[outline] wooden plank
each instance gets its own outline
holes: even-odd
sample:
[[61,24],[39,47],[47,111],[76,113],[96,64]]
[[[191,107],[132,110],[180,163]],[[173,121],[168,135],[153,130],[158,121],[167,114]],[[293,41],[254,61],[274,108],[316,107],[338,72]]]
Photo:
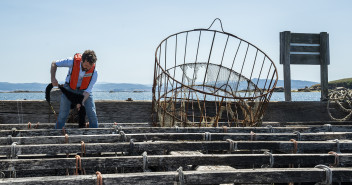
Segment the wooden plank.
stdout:
[[[203,133],[207,132],[214,133],[249,133],[252,131],[256,133],[271,133],[272,131],[275,133],[292,133],[296,131],[303,133],[314,132],[312,133],[321,132],[352,132],[352,125],[338,125],[340,126],[332,125],[324,125],[322,126],[316,126],[308,127],[304,126],[300,127],[275,127],[271,128],[267,127],[230,127],[226,128],[216,127],[155,127],[122,127],[122,132],[123,130],[126,134],[133,133]],[[43,136],[47,135],[50,136],[63,136],[63,131],[59,129],[32,129],[30,130],[0,130],[0,137],[8,137],[8,135],[12,135],[14,137],[20,137]],[[120,130],[117,128],[84,128],[80,129],[67,129],[65,130],[68,135],[91,135],[108,134],[112,134],[119,133]]]
[[328,65],[330,64],[329,47],[329,37],[327,33],[326,32],[322,32],[320,33],[321,57],[321,65],[320,69],[321,75],[321,101],[327,101],[328,95]]
[[313,65],[320,65],[320,55],[303,54],[291,54],[290,56],[290,60],[291,64],[296,64]]
[[[125,134],[125,138],[118,134],[90,135],[69,135],[67,142],[70,143],[80,143],[82,140],[86,143],[112,143],[121,142],[126,139],[127,142],[131,139],[138,142],[145,141],[166,141],[189,140],[193,141],[197,140],[200,141],[205,139],[205,133],[139,133],[135,134]],[[352,139],[352,132],[326,132],[324,133],[300,133],[299,135],[292,133],[256,133],[255,140],[260,141],[285,141],[293,139],[304,141],[321,141],[339,139]],[[37,136],[33,137],[0,137],[0,145],[11,145],[14,141],[21,145],[40,144],[57,144],[66,142],[65,136]],[[250,140],[253,136],[249,133],[211,133],[211,141],[224,141],[227,139],[231,139],[236,141],[243,140]]]
[[291,33],[291,38],[290,43],[296,43],[313,44],[320,44],[320,35],[318,34],[302,33]]
[[320,47],[318,46],[292,46],[291,44],[290,48],[290,52],[320,52]]
[[[277,124],[281,126],[281,127],[286,126],[309,126],[307,127],[316,126],[321,126],[325,124],[329,124],[333,126],[351,125],[352,125],[352,121],[297,121],[295,122],[285,122],[275,123]],[[263,122],[263,124],[265,123],[267,122]],[[269,124],[269,122],[266,123]]]
[[[262,166],[270,163],[270,159],[269,155],[261,154],[224,154],[218,155],[208,154],[196,155],[185,154],[181,155],[147,155],[148,162],[148,166],[151,167],[176,165],[180,166],[193,165],[228,165],[236,167],[252,166],[253,163],[256,169]],[[0,171],[8,171],[9,169],[13,169],[17,171],[30,170],[36,170],[65,169],[67,168],[72,169],[76,169],[76,160],[73,156],[69,158],[27,159],[4,159],[0,160]],[[322,164],[327,165],[335,163],[335,156],[328,154],[272,154],[274,161],[274,167],[291,164],[304,166],[307,167],[313,167],[317,164]],[[143,156],[118,156],[116,157],[81,157],[82,167],[85,168],[104,168],[127,167],[134,168],[143,166]],[[340,167],[352,167],[352,154],[339,154]]]
[[[29,125],[28,123],[20,123],[22,124],[14,123],[11,123],[7,124],[0,124],[0,130],[10,130],[13,128],[15,128],[19,130],[32,129],[52,129],[55,127],[55,123],[31,123],[29,128],[28,129]],[[120,127],[118,126],[125,127],[149,127],[153,126],[149,123],[116,123],[118,124],[110,123],[99,123],[98,126],[100,128],[111,128],[115,126]],[[78,128],[78,123],[66,123],[65,126],[65,128]]]
[[[323,182],[326,178],[326,173],[324,169],[310,168],[284,168],[280,169],[245,169],[229,171],[185,171],[182,173],[184,177],[184,181],[182,180],[184,184],[208,184],[231,183],[277,183],[300,182]],[[114,174],[102,174],[103,184],[139,184],[143,181],[143,184],[173,184],[179,181],[178,172],[146,172],[142,173]],[[30,184],[66,184],[70,185],[77,184],[95,184],[97,180],[96,175],[77,175],[75,176],[51,176],[43,178],[44,177],[20,178],[12,178],[0,180],[0,184],[21,184],[25,185]],[[350,174],[352,173],[352,169],[348,168],[331,168],[332,174],[333,182],[351,182],[352,178]]]
[[[159,141],[157,142],[134,142],[132,149],[133,152],[154,151],[159,151],[163,150],[172,151],[192,151],[199,150],[218,151],[227,150],[230,148],[230,144],[225,141]],[[0,145],[0,155],[10,155],[13,150],[15,155],[38,154],[44,154],[53,155],[63,153],[81,153],[81,144],[45,144],[41,145],[16,145],[14,150],[13,146],[5,145]],[[285,153],[293,151],[294,145],[291,141],[236,141],[237,148],[240,150],[260,150],[262,149],[284,151]],[[103,152],[126,152],[131,151],[131,145],[127,142],[122,143],[85,143],[86,154],[95,154]],[[327,152],[336,150],[337,144],[333,141],[298,141],[298,150],[300,153],[319,152]],[[348,152],[352,151],[352,141],[348,140],[339,141],[339,147],[342,152]]]
[[286,101],[291,101],[291,84],[290,65],[290,50],[289,52],[290,46],[291,34],[289,31],[285,31],[280,33],[280,64],[283,64],[284,80],[285,102]]

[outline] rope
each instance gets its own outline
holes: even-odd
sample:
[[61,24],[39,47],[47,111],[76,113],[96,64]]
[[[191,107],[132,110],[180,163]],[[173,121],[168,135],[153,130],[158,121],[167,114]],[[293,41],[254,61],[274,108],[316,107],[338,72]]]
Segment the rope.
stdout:
[[220,23],[221,28],[223,33],[224,31],[221,20],[219,18],[215,18],[211,25],[210,25],[208,29],[207,27],[208,31],[212,26],[217,19]]
[[299,131],[296,131],[292,133],[297,135],[297,140],[300,141],[301,141],[301,135]]
[[69,138],[68,134],[65,134],[65,143],[68,143],[69,142]]
[[82,157],[85,155],[86,151],[85,145],[84,141],[81,141],[81,153]]
[[338,139],[336,139],[332,141],[336,142],[337,147],[336,148],[336,153],[341,153],[340,148],[340,144]]
[[38,121],[34,128],[37,129],[38,129],[40,121],[39,123]]
[[[65,141],[63,141],[67,144],[69,142],[69,138],[68,134],[65,134],[64,133]],[[69,170],[70,169],[66,168],[66,173],[67,177],[69,174]],[[69,153],[66,153],[66,158],[70,157],[69,156]],[[63,126],[63,132],[65,133],[64,128]]]
[[11,153],[10,158],[12,159],[16,159],[17,158],[16,149],[17,142],[13,142],[11,145]]
[[28,127],[26,128],[31,129],[31,122],[28,122]]
[[332,132],[332,125],[330,124],[324,124],[324,127],[325,125],[328,129],[328,132]]
[[209,132],[205,132],[204,135],[203,140],[207,141],[211,141],[211,133]]
[[122,131],[122,126],[119,126],[118,129],[118,133]]
[[125,133],[123,132],[125,131],[121,131],[119,132],[121,136],[121,140],[124,142],[128,141],[127,140],[127,137]]
[[175,179],[178,179],[178,184],[180,185],[184,185],[184,181],[185,181],[184,177],[183,168],[181,167],[180,166],[177,170],[178,174],[178,178]]
[[14,138],[16,135],[17,129],[16,128],[12,128],[11,131],[12,134],[11,134]]
[[270,125],[265,126],[269,129],[269,133],[274,133],[273,129],[274,128]]
[[250,132],[251,138],[250,140],[253,141],[253,139],[256,140],[256,134],[252,131]]
[[323,169],[326,173],[326,178],[324,182],[316,183],[316,185],[331,185],[332,183],[332,173],[331,169],[327,166],[323,165],[318,165],[313,168],[316,168]]
[[228,127],[226,126],[221,127],[223,128],[223,133],[227,133],[228,131]]
[[[226,139],[226,141],[230,144],[228,153],[230,153],[234,151],[234,141],[230,139]],[[237,146],[237,141],[236,144]]]
[[334,152],[335,151],[331,151],[327,153],[335,156],[334,164],[330,164],[330,167],[338,167],[339,165],[339,157],[338,153]]
[[298,150],[298,144],[296,140],[294,139],[289,140],[292,142],[293,142],[294,146],[294,149],[292,151],[293,154],[296,154]]
[[89,128],[89,122],[86,122],[85,127],[88,128]]
[[7,142],[9,145],[13,143],[12,139],[12,135],[8,135],[7,140]]
[[145,150],[142,155],[143,157],[143,171],[146,172],[147,172],[148,164],[147,152]]
[[132,139],[130,139],[130,155],[133,155],[134,151],[134,147],[135,143],[134,145],[134,140]]
[[66,133],[65,127],[62,127],[62,132],[64,136]]
[[274,158],[272,154],[273,153],[268,152],[264,152],[265,155],[269,155],[270,159],[269,157],[269,163],[270,161],[269,165],[262,165],[262,168],[272,168],[274,164]]
[[176,124],[175,126],[175,129],[177,133],[179,132],[179,128]]
[[5,178],[6,177],[4,172],[1,171],[0,174],[0,178]]
[[79,175],[78,172],[78,164],[79,166],[79,170],[82,171],[81,159],[79,155],[77,155],[75,156],[76,160],[76,170],[74,175]]
[[97,171],[96,173],[97,179],[97,185],[103,185],[103,181],[102,177],[101,172]]

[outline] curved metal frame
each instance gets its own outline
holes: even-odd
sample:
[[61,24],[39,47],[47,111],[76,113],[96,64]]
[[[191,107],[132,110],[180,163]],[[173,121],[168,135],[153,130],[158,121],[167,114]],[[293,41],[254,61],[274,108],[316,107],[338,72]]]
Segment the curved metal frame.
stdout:
[[[164,126],[172,126],[177,125],[188,126],[197,123],[208,125],[207,119],[212,118],[211,124],[216,127],[219,121],[225,121],[220,119],[225,109],[228,118],[227,122],[243,126],[258,126],[261,122],[262,117],[278,79],[277,69],[272,60],[260,49],[247,41],[227,32],[214,30],[209,30],[212,25],[207,29],[197,29],[180,32],[169,36],[162,40],[156,49],[155,56],[155,64],[154,68],[152,120],[155,125]],[[199,84],[185,84],[183,82],[184,74],[182,74],[182,80],[176,79],[175,74],[178,67],[185,72],[181,66],[189,66],[194,65],[193,80],[196,73],[196,65],[206,66],[203,83]],[[213,35],[211,46],[209,53],[208,62],[197,62],[198,52],[200,46],[201,36],[202,32],[212,33]],[[226,35],[226,43],[223,50],[221,64],[215,64],[210,62],[212,52],[216,34]],[[188,34],[192,32],[199,32],[197,48],[195,63],[186,63]],[[233,60],[231,68],[223,65],[223,61],[229,38],[238,40],[239,44]],[[242,74],[243,67],[244,67],[249,47],[256,49],[255,57],[251,73],[249,78]],[[233,69],[237,54],[242,42],[248,44],[244,59],[242,66],[241,72],[238,72]],[[174,66],[167,68],[167,41],[172,38],[176,38],[175,43],[175,62]],[[184,57],[183,63],[178,64],[176,59],[178,46],[178,36],[186,34]],[[219,67],[215,85],[205,84],[209,66],[215,66]],[[263,61],[260,69],[259,76],[256,83],[253,82],[252,75],[255,67],[258,52],[263,55]],[[264,62],[268,63],[268,60],[270,65],[265,81],[264,88],[261,89],[258,84],[263,70]],[[229,71],[227,83],[216,84],[217,82],[221,69]],[[231,75],[236,75],[237,79],[237,87],[234,92],[229,84]],[[248,85],[245,90],[238,90],[238,86],[242,81],[246,81]],[[165,67],[161,62],[161,54],[165,55]],[[210,111],[209,104],[215,105],[215,110]],[[229,114],[237,116],[238,120],[233,117],[229,120]],[[214,89],[210,93],[206,88]],[[250,85],[255,89],[249,90]],[[163,44],[165,50],[166,51],[162,51]],[[174,69],[174,75],[170,73]],[[187,119],[192,117],[192,121]],[[186,94],[184,98],[182,94]],[[202,96],[201,100],[198,96]],[[194,105],[198,106],[196,109]]]

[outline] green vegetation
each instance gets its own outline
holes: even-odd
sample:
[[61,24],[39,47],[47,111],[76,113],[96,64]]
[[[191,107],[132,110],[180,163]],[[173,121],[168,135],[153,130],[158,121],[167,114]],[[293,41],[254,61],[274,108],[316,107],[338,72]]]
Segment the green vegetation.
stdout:
[[[338,87],[343,87],[347,88],[352,89],[352,78],[343,78],[345,79],[341,79],[328,82],[329,88],[330,89],[332,89]],[[320,84],[315,84],[317,85],[313,85],[312,87],[320,87]]]

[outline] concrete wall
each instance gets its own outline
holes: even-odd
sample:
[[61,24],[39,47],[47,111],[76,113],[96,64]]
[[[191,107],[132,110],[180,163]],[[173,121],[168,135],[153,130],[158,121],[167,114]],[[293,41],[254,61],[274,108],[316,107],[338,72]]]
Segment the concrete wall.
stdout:
[[[264,121],[284,122],[303,121],[328,121],[330,120],[327,113],[325,102],[270,102],[264,116]],[[151,101],[96,101],[96,105],[99,122],[104,123],[111,123],[113,122],[126,123],[151,122]],[[42,123],[55,122],[55,118],[51,111],[47,102],[45,101],[37,101],[22,100],[18,101],[0,101],[0,123],[28,123],[29,121],[33,123],[40,122]],[[53,102],[54,110],[58,112],[59,110],[59,102]]]

